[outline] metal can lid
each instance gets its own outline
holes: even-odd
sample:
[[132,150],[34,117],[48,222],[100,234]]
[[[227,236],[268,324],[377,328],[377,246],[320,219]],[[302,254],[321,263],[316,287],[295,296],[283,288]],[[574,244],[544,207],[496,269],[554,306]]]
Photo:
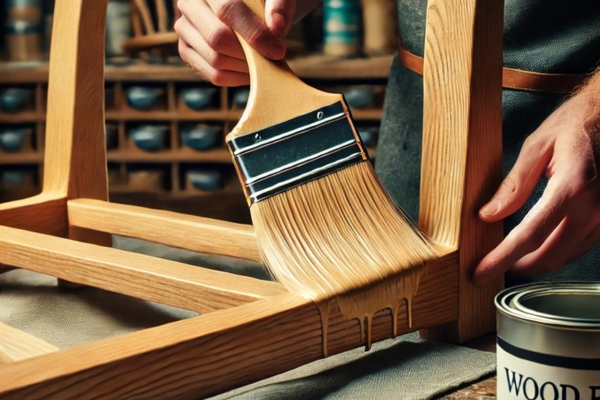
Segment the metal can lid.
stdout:
[[553,283],[542,283],[518,286],[506,289],[497,295],[495,301],[498,311],[508,316],[526,321],[567,328],[586,329],[600,329],[600,282],[565,282]]

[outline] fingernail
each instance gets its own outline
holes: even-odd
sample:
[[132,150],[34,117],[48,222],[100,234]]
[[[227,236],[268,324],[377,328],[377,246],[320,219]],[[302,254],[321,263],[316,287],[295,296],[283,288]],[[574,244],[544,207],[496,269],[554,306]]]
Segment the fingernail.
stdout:
[[285,47],[282,42],[277,41],[273,41],[269,43],[268,50],[268,56],[273,59],[280,59],[284,57],[286,51]]
[[482,216],[486,217],[490,217],[494,215],[498,210],[500,205],[498,201],[496,199],[492,199],[492,200],[482,207],[479,212]]

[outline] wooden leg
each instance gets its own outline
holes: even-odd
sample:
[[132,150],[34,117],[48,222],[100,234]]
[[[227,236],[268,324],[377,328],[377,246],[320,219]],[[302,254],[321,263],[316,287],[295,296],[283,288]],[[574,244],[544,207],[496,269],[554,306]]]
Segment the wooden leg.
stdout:
[[0,204],[0,225],[56,236],[66,236],[67,232],[67,218],[66,199],[48,194],[41,194],[39,195],[25,199],[8,202]]
[[477,212],[492,196],[502,179],[502,94],[501,89],[503,6],[503,0],[462,0],[455,2],[440,0],[429,0],[427,19],[424,71],[424,122],[421,196],[419,226],[423,232],[435,242],[459,249],[459,272],[458,319],[450,324],[421,332],[424,337],[441,341],[462,342],[494,330],[495,324],[494,296],[504,286],[501,279],[483,289],[477,289],[471,283],[472,271],[479,261],[502,240],[502,224],[486,224],[478,218]]

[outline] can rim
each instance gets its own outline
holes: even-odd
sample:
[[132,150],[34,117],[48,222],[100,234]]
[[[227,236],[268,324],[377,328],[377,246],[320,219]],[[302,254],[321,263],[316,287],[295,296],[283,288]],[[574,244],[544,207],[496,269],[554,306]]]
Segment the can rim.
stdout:
[[543,324],[566,328],[591,329],[600,329],[600,318],[593,318],[571,317],[561,315],[557,315],[533,309],[526,305],[526,301],[537,297],[570,294],[590,295],[600,299],[600,282],[572,282],[556,283],[540,283],[517,286],[506,289],[496,295],[495,302],[498,311],[510,317],[530,322],[535,322]]

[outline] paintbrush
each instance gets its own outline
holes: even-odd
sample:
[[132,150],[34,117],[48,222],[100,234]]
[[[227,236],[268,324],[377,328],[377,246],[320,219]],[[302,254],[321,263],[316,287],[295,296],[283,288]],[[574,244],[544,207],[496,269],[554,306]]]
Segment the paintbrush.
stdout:
[[[425,262],[437,258],[430,245],[406,215],[393,201],[375,174],[366,150],[354,126],[349,108],[342,95],[320,91],[306,84],[294,74],[284,61],[275,62],[262,57],[238,35],[249,65],[250,79],[249,99],[241,119],[226,138],[247,199],[260,250],[264,261],[274,278],[291,291],[317,301],[348,293],[413,269],[422,267]],[[263,20],[264,8],[262,0],[245,0],[246,4]]]

